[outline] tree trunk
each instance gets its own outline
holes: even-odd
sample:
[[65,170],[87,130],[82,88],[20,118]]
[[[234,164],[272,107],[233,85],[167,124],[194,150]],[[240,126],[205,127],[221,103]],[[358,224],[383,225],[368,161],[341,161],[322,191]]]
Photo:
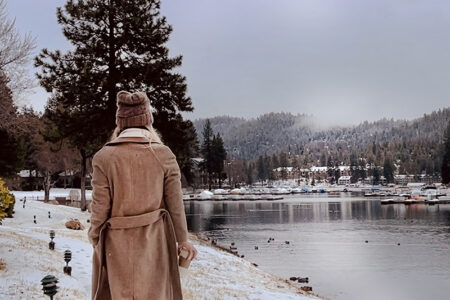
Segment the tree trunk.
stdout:
[[212,182],[211,173],[208,173],[208,180],[209,190],[211,190],[212,186]]
[[80,172],[81,182],[80,186],[81,188],[81,200],[80,205],[81,211],[86,211],[87,209],[86,199],[85,184],[86,180],[87,160],[86,154],[84,150],[80,150],[81,158],[82,156],[81,167],[81,174]]
[[49,202],[50,189],[51,183],[51,178],[49,170],[46,170],[45,172],[44,183],[43,181],[44,189],[44,193],[45,197],[44,198],[44,202]]
[[67,185],[67,171],[65,168],[64,173],[64,189],[66,189]]

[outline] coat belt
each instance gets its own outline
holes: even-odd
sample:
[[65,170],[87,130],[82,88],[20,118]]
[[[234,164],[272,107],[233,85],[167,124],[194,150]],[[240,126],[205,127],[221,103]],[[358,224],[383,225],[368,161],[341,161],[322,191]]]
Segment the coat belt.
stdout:
[[173,287],[172,289],[173,293],[173,299],[176,300],[182,299],[181,285],[177,259],[178,253],[176,246],[176,237],[171,217],[168,211],[164,209],[159,209],[151,212],[135,216],[113,217],[107,220],[100,229],[98,245],[96,251],[100,262],[98,272],[98,278],[97,287],[93,299],[100,299],[98,294],[101,284],[103,268],[106,265],[105,260],[105,250],[104,252],[105,236],[106,230],[129,229],[147,226],[157,222],[162,219],[163,220],[166,234],[170,260],[169,262],[170,266],[170,274]]

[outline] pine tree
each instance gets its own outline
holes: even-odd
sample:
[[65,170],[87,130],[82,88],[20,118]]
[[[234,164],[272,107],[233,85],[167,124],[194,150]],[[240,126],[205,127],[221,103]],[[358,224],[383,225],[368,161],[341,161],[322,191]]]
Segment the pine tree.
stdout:
[[441,171],[442,183],[445,184],[449,184],[450,182],[450,119],[447,124],[447,127],[444,136],[444,152],[442,162]]
[[275,153],[274,155],[273,153],[271,161],[272,165],[272,167],[276,169],[276,168],[280,167],[280,163],[279,162],[278,157]]
[[385,157],[385,159],[383,167],[383,176],[386,178],[386,182],[389,183],[393,183],[394,181],[394,176],[393,178],[394,171],[394,167],[391,161],[388,157]]
[[208,177],[208,183],[210,191],[212,187],[212,177],[214,170],[213,146],[213,136],[214,138],[213,131],[209,119],[207,119],[204,126],[202,134],[203,134],[203,142],[201,146],[201,153],[204,160],[201,165],[202,169],[207,173]]
[[359,163],[359,176],[358,178],[363,180],[366,179],[367,175],[366,169],[366,165],[364,161],[364,160],[361,159]]
[[15,175],[19,171],[23,165],[22,152],[22,148],[19,142],[12,132],[10,132],[4,129],[0,128],[0,144],[2,145],[0,148],[0,177],[11,177]]
[[338,183],[339,178],[341,177],[341,173],[339,168],[337,166],[334,170],[333,179],[335,183]]
[[222,139],[220,135],[220,133],[216,134],[218,135],[214,135],[212,142],[212,160],[213,170],[217,177],[219,181],[219,187],[221,187],[222,179],[223,179],[224,167],[224,162],[226,159],[227,154],[224,148],[223,140]]
[[320,162],[321,166],[327,166],[327,160],[328,162],[327,157],[324,153],[323,153],[320,158]]
[[12,92],[7,85],[7,79],[0,68],[0,146],[0,177],[7,177],[15,175],[23,165],[22,148],[16,133],[17,121],[17,109],[13,102]]
[[266,175],[268,180],[275,180],[275,175],[273,170],[274,168],[272,160],[270,156],[265,156],[264,159],[264,164],[266,171]]
[[108,138],[115,125],[116,95],[119,90],[142,91],[147,93],[154,111],[154,126],[162,135],[164,141],[174,152],[177,157],[181,157],[180,168],[185,171],[190,168],[190,147],[195,147],[196,136],[192,134],[192,122],[183,120],[180,112],[193,110],[191,99],[185,95],[187,87],[185,77],[172,71],[182,64],[182,56],[169,57],[169,50],[165,46],[173,29],[160,14],[160,0],[138,0],[130,1],[108,0],[68,0],[63,8],[57,8],[57,21],[62,26],[65,37],[74,45],[74,49],[63,54],[59,51],[51,52],[44,48],[35,60],[35,66],[43,68],[38,76],[40,83],[52,96],[47,106],[46,113],[50,120],[56,124],[59,132],[59,139],[68,138],[81,155],[82,191],[82,210],[86,210],[84,187],[87,160],[95,153]]
[[253,183],[253,175],[254,165],[251,163],[244,162],[244,166],[246,174],[246,182],[248,185],[252,185]]
[[281,177],[283,180],[287,179],[287,171],[288,161],[288,157],[287,153],[283,151],[283,152],[280,153],[280,157],[279,161],[281,169]]
[[355,183],[358,181],[359,175],[358,164],[356,155],[353,151],[350,155],[350,169],[351,177],[350,179],[351,183]]
[[372,170],[372,174],[373,178],[372,183],[374,185],[378,185],[380,181],[380,173],[377,167],[374,167]]
[[264,182],[267,178],[267,173],[266,168],[263,157],[261,156],[259,156],[257,163],[257,173],[258,179]]

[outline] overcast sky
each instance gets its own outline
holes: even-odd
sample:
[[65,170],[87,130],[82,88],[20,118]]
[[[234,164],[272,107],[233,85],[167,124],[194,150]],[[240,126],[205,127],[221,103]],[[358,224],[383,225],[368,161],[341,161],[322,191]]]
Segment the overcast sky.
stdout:
[[[169,45],[171,55],[183,54],[184,60],[180,72],[187,76],[188,92],[193,101],[195,112],[186,116],[192,119],[220,115],[254,117],[267,112],[311,113],[325,122],[354,123],[382,118],[414,118],[437,109],[450,106],[450,0],[377,0],[372,1],[354,0],[225,0],[162,0],[162,12],[174,28]],[[9,15],[16,18],[17,26],[22,33],[31,32],[37,39],[37,48],[68,49],[69,45],[62,34],[55,15],[56,7],[64,4],[64,0],[7,0]],[[35,94],[29,96],[29,103],[41,110],[49,96],[39,87]]]

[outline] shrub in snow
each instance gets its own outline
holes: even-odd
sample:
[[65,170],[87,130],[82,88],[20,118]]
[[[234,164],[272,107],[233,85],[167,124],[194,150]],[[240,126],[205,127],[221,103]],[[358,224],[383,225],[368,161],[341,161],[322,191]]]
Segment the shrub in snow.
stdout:
[[15,198],[13,194],[9,192],[8,188],[5,185],[4,181],[0,178],[0,226],[2,223],[2,219],[5,217],[12,217],[15,202]]

